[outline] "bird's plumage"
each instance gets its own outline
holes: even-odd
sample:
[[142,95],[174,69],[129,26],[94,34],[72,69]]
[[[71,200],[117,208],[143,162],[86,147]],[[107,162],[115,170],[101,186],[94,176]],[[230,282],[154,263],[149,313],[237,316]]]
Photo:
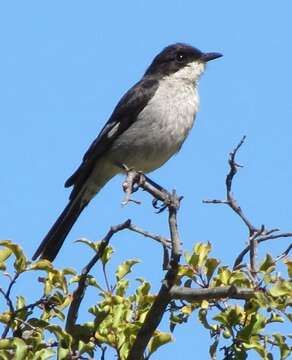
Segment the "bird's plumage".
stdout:
[[85,154],[82,162],[78,169],[73,174],[65,183],[65,187],[69,187],[74,186],[73,190],[70,197],[71,199],[78,192],[84,181],[90,174],[94,167],[96,162],[110,147],[114,140],[130,127],[147,103],[157,90],[158,86],[158,79],[144,78],[133,86],[120,100],[109,119],[102,129],[99,135],[93,142]]
[[73,187],[68,204],[41,243],[33,257],[35,259],[40,256],[51,261],[55,258],[69,232],[82,211],[100,189],[114,176],[123,171],[123,165],[145,172],[149,172],[159,167],[180,149],[192,126],[199,106],[199,99],[196,86],[197,82],[204,70],[206,62],[221,56],[217,53],[203,53],[199,50],[189,45],[179,43],[167,47],[156,56],[146,71],[142,79],[123,96],[115,108],[111,116],[85,154],[81,164],[65,184],[66,187]]

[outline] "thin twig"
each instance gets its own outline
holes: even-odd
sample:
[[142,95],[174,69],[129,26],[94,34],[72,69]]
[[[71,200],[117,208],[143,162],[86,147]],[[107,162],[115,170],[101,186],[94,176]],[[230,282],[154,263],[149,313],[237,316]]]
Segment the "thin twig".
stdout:
[[289,253],[292,249],[292,244],[290,244],[286,250],[280,255],[277,257],[276,257],[274,261],[276,262],[287,257]]
[[13,304],[11,299],[10,298],[11,291],[13,286],[18,278],[20,274],[20,273],[16,272],[10,283],[6,292],[2,289],[0,287],[0,292],[2,293],[6,300],[7,304],[9,307],[11,314],[10,318],[4,329],[1,337],[2,339],[6,338],[6,337],[13,322],[15,317],[15,313]]
[[107,289],[108,292],[112,291],[111,290],[107,275],[106,270],[106,264],[103,263],[102,266],[103,273]]
[[[292,237],[292,232],[287,232],[289,233],[282,233],[274,235],[261,236],[261,237],[257,239],[257,243],[259,244],[262,242],[269,241],[267,240],[272,240],[289,237]],[[250,243],[249,245],[245,247],[237,257],[234,263],[233,268],[234,269],[238,268],[238,267],[242,262],[244,257],[250,250]],[[276,231],[278,231],[277,229]]]
[[[250,267],[252,275],[255,277],[257,272],[256,263],[256,250],[258,242],[257,237],[265,233],[265,229],[263,226],[259,229],[255,227],[244,213],[241,208],[238,204],[232,193],[232,188],[234,176],[237,174],[238,168],[243,166],[236,163],[236,156],[238,151],[243,144],[247,136],[244,136],[239,143],[229,155],[228,163],[230,168],[225,180],[226,188],[226,200],[206,200],[202,203],[215,204],[225,204],[229,206],[241,219],[248,229],[249,233],[249,247],[248,252],[250,249]],[[274,228],[272,231],[268,231],[270,233],[276,230]]]
[[137,226],[132,223],[129,226],[129,230],[138,233],[154,240],[160,243],[164,246],[168,248],[171,248],[171,241],[161,236],[156,235]]
[[73,299],[70,305],[68,312],[66,324],[66,331],[70,333],[73,329],[77,319],[78,315],[79,308],[85,292],[87,280],[87,277],[92,268],[102,256],[110,240],[114,234],[129,227],[130,221],[129,219],[123,223],[116,226],[112,226],[106,235],[102,240],[100,244],[97,252],[87,265],[83,269],[79,279],[77,287],[73,294]]

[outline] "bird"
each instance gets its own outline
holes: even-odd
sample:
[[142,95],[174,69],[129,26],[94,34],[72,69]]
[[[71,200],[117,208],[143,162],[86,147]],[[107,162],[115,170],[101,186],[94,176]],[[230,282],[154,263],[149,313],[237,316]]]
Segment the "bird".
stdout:
[[130,168],[144,173],[148,173],[160,167],[179,151],[194,123],[199,107],[198,82],[205,69],[207,62],[224,56],[217,52],[203,52],[189,44],[181,43],[174,43],[164,48],[153,60],[141,79],[125,93],[114,109],[109,119],[101,130],[99,134],[87,150],[79,167],[65,183],[65,187],[72,187],[67,205],[40,244],[33,256],[32,260],[41,259],[54,260],[61,248],[68,234],[81,213],[88,204],[110,179],[117,175],[125,172],[125,168]]

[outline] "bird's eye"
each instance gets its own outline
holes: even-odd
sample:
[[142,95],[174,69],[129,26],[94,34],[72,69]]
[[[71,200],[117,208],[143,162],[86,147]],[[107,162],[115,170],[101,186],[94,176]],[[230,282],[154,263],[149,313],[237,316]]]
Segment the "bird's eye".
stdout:
[[181,63],[182,62],[185,60],[185,55],[182,53],[178,53],[176,56],[176,61]]

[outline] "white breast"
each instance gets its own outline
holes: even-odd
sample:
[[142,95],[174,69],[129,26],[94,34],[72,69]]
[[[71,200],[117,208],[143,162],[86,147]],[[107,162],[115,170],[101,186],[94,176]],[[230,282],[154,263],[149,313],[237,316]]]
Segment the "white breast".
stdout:
[[158,168],[179,150],[193,125],[195,117],[199,107],[199,99],[197,90],[193,83],[186,79],[170,78],[165,78],[160,81],[158,89],[147,105],[139,115],[137,119],[115,142],[109,154],[111,159],[116,163],[122,163],[141,171],[148,172]]

